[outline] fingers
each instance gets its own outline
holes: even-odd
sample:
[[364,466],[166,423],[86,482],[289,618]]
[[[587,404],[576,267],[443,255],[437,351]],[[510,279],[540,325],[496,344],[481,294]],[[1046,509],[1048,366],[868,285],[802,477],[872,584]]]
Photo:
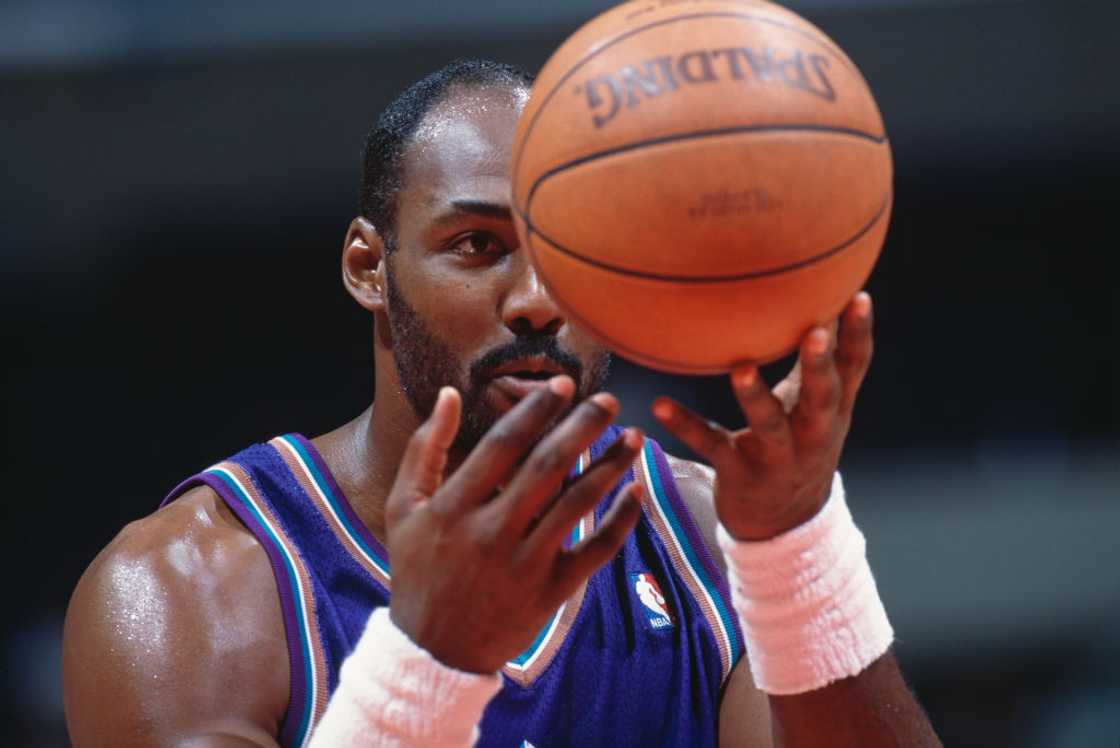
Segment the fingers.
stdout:
[[841,380],[834,361],[833,350],[834,336],[824,327],[816,327],[802,341],[799,358],[802,372],[802,380],[797,406],[792,414],[798,439],[803,443],[813,444],[827,439],[833,430],[841,395]]
[[542,518],[529,536],[529,547],[543,554],[554,553],[575,524],[596,506],[602,498],[623,476],[633,463],[643,443],[643,435],[636,429],[626,429],[614,443],[574,482],[569,486]]
[[639,483],[633,482],[620,491],[604,520],[592,535],[570,550],[562,551],[557,561],[554,573],[556,582],[552,587],[556,605],[567,598],[576,586],[617,554],[640,517],[643,492]]
[[511,537],[521,537],[528,526],[558,490],[579,456],[612,422],[619,410],[618,400],[606,393],[597,393],[581,403],[537,445],[493,506],[494,520],[503,526]]
[[753,449],[759,452],[759,457],[771,462],[788,454],[791,436],[785,404],[769,390],[757,367],[751,364],[741,364],[732,369],[731,379],[733,391],[750,427],[749,440]]
[[728,456],[730,448],[730,433],[718,424],[703,418],[679,403],[667,397],[659,397],[653,402],[652,411],[654,415],[663,426],[700,456],[714,466],[718,466]]
[[461,399],[459,393],[452,387],[442,387],[439,393],[431,415],[413,434],[407,444],[390,495],[389,513],[394,517],[407,510],[407,506],[397,505],[393,502],[407,502],[430,498],[440,486],[447,463],[449,449],[458,430],[461,412]]
[[873,338],[872,334],[873,318],[871,297],[865,292],[859,292],[843,313],[836,356],[836,364],[841,381],[841,389],[840,408],[842,412],[849,412],[853,409],[859,389],[870,365],[873,351]]
[[482,503],[492,495],[497,484],[504,479],[535,443],[542,432],[566,407],[574,393],[574,383],[569,376],[557,376],[548,381],[548,385],[526,397],[507,413],[490,429],[464,462],[448,480],[446,488],[433,503],[433,509],[451,514],[460,512]]

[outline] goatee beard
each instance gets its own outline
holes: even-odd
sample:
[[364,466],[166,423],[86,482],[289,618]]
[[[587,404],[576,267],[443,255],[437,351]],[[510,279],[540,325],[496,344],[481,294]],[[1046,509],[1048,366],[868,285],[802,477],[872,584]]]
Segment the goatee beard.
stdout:
[[451,449],[465,456],[479,441],[501,416],[486,401],[485,392],[491,381],[491,372],[507,363],[528,357],[544,357],[574,379],[577,385],[576,402],[600,390],[609,372],[610,353],[602,348],[586,368],[578,357],[561,346],[554,334],[518,335],[510,342],[488,351],[471,363],[465,377],[460,363],[448,345],[440,340],[400,292],[390,265],[386,273],[390,328],[393,338],[394,356],[399,382],[413,410],[419,419],[426,419],[431,412],[441,387],[453,386],[460,392],[463,406],[461,424]]

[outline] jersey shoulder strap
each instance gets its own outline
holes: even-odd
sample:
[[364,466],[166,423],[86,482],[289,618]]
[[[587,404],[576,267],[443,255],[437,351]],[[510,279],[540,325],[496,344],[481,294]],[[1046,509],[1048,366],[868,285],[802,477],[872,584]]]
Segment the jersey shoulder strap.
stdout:
[[648,498],[642,505],[645,513],[671,558],[674,570],[683,581],[703,614],[720,650],[724,682],[743,653],[743,640],[738,621],[734,613],[728,584],[716,566],[691,513],[683,501],[663,450],[653,439],[647,439],[634,466],[635,478],[644,488]]

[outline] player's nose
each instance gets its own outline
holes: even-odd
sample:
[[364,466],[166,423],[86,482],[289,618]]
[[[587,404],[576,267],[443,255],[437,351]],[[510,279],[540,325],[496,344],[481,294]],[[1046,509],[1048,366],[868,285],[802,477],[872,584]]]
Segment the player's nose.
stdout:
[[516,253],[513,283],[504,300],[502,312],[503,321],[514,334],[521,335],[544,334],[556,335],[565,323],[565,316],[547,290],[525,253]]

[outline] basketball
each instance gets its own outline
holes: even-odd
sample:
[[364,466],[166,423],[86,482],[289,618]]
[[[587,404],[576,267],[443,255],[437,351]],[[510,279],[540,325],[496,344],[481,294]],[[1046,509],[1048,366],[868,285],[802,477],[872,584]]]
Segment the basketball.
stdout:
[[794,350],[810,327],[831,322],[866,281],[881,251],[892,207],[892,159],[878,106],[857,67],[829,37],[795,13],[762,0],[641,0],[618,5],[583,25],[554,52],[539,74],[517,127],[512,154],[513,202],[519,236],[539,276],[571,319],[625,358],[662,371],[692,374],[724,373],[737,361],[769,362]]

